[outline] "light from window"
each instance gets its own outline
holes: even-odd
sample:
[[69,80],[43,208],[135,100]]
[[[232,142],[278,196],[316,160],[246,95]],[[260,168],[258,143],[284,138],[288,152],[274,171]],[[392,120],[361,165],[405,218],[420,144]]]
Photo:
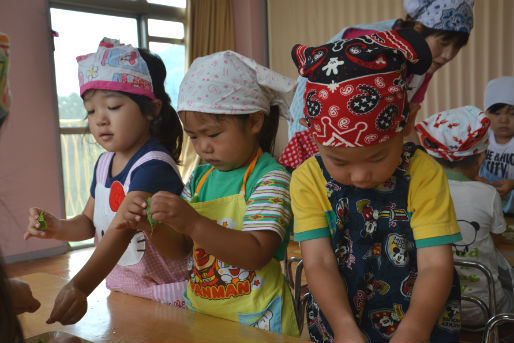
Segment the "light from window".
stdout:
[[165,43],[153,42],[149,42],[149,49],[160,56],[164,63],[167,71],[167,75],[165,81],[165,89],[172,101],[172,106],[176,109],[178,98],[179,87],[184,75],[185,65],[185,45],[180,45]]
[[[137,47],[137,23],[136,19],[58,9],[52,8],[51,15],[52,29],[58,32],[58,37],[53,38],[55,48],[54,55],[56,82],[59,110],[60,128],[87,127],[86,114],[82,100],[79,95],[79,89],[76,57],[82,55],[96,51],[101,40],[105,37],[119,39],[122,43],[129,44]],[[82,213],[89,196],[89,191],[96,159],[103,150],[94,140],[91,135],[79,134],[61,134],[61,146],[66,215],[68,219]]]
[[179,22],[168,21],[162,20],[152,19],[148,19],[148,31],[150,36],[171,38],[182,39],[184,38],[184,27],[183,23]]
[[186,0],[147,0],[148,3],[157,4],[168,6],[184,8],[186,8]]
[[82,120],[86,116],[79,94],[76,57],[96,51],[101,40],[105,37],[119,39],[121,43],[138,46],[137,25],[136,19],[58,9],[52,8],[51,15],[52,29],[58,32],[58,37],[54,38],[55,51],[54,56],[57,92],[59,101],[59,119],[69,123],[60,126],[70,126],[70,120]]

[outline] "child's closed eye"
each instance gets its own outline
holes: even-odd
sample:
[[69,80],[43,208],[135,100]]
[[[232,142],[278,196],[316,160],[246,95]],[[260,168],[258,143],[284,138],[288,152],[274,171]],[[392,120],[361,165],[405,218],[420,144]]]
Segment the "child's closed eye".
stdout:
[[113,106],[107,108],[112,111],[119,109],[120,107],[121,109],[121,105],[116,105],[118,106]]
[[219,133],[209,134],[208,137],[210,138],[214,138],[218,136],[221,132],[217,132]]

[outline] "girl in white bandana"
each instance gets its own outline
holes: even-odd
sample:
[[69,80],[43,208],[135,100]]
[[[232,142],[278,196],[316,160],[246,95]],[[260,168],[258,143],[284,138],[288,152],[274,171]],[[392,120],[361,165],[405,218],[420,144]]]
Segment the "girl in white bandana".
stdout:
[[[181,198],[168,192],[159,192],[153,196],[150,211],[153,217],[194,240],[193,257],[190,265],[191,275],[186,292],[186,304],[188,309],[239,322],[266,330],[295,336],[299,335],[290,289],[282,273],[280,263],[284,258],[290,234],[291,213],[289,189],[290,175],[270,154],[278,123],[278,114],[288,115],[288,103],[294,82],[233,51],[225,51],[194,60],[180,87],[178,109],[185,131],[190,137],[196,151],[207,164],[197,167],[185,187]],[[129,220],[140,220],[144,215],[145,201],[134,202]]]

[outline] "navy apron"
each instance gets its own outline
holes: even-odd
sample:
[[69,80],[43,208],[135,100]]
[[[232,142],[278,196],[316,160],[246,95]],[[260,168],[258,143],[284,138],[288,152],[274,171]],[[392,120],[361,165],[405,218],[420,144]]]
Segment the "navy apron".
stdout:
[[[403,148],[402,159],[393,176],[382,184],[372,189],[364,189],[343,185],[332,179],[325,167],[320,156],[315,155],[327,182],[326,186],[333,210],[327,214],[332,244],[340,272],[347,288],[350,304],[357,324],[370,342],[389,342],[408,309],[413,288],[417,273],[417,255],[407,204],[410,178],[405,174],[408,169],[409,161],[417,148],[413,143],[406,143]],[[453,286],[446,305],[431,334],[431,342],[457,342],[460,330],[460,290],[458,277],[454,269]],[[316,342],[333,342],[333,333],[326,319],[312,296],[307,306],[307,320],[311,339]]]

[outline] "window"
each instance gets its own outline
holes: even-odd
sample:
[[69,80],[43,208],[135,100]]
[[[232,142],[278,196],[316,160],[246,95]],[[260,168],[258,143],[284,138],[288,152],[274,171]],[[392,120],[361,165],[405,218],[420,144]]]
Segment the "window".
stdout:
[[54,60],[59,113],[64,191],[66,204],[66,216],[70,218],[82,212],[89,196],[89,190],[96,160],[103,150],[87,132],[87,123],[85,110],[79,92],[76,57],[96,50],[101,39],[105,37],[118,39],[123,43],[148,48],[162,58],[167,70],[165,86],[174,106],[177,102],[179,86],[184,74],[185,62],[185,46],[184,33],[186,0],[49,0],[52,29],[55,33],[54,42]]

